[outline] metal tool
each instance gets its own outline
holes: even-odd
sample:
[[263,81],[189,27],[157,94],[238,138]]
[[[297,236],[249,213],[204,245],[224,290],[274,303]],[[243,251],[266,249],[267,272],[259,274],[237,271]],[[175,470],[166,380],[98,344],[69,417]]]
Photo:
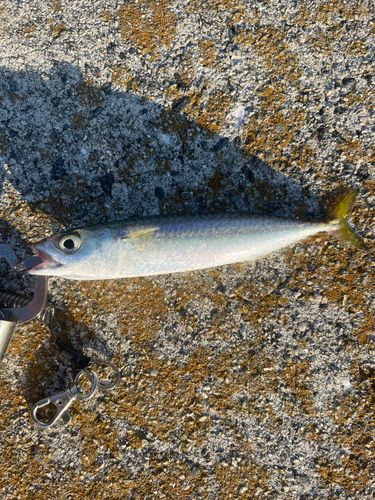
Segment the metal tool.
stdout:
[[[112,390],[116,387],[120,380],[120,373],[117,367],[110,362],[93,358],[90,362],[89,366],[79,372],[74,381],[73,385],[67,390],[50,396],[36,403],[32,410],[32,417],[35,423],[40,427],[47,428],[55,424],[61,418],[64,423],[69,423],[71,418],[67,410],[74,400],[85,401],[91,398],[98,389],[104,392]],[[98,365],[100,364],[111,369],[113,373],[113,381],[106,379],[99,381],[97,374],[92,368],[93,365]],[[38,415],[43,407],[45,409],[49,407],[56,410],[51,418],[43,418]],[[88,391],[84,392],[78,382],[85,374],[91,385]]]
[[[48,280],[47,276],[37,276],[33,298],[8,291],[0,290],[0,364],[4,356],[13,335],[16,325],[37,318],[48,326],[55,343],[62,355],[77,365],[81,370],[76,377],[73,384],[68,390],[55,394],[36,403],[32,411],[32,418],[38,426],[45,428],[55,424],[61,418],[64,423],[68,423],[71,419],[67,410],[74,400],[85,401],[91,398],[98,389],[104,392],[112,390],[117,386],[120,380],[120,370],[111,362],[86,356],[66,344],[56,332],[54,316],[55,311],[53,306],[46,303]],[[0,257],[5,258],[12,268],[17,267],[17,258],[13,250],[7,245],[0,245]],[[36,266],[43,261],[40,257],[34,256],[26,259],[21,263],[20,270]],[[98,367],[102,366],[101,371],[110,369],[111,374],[99,381],[97,374],[93,369],[94,365]],[[90,384],[89,391],[83,391],[80,381],[85,374]],[[39,415],[43,410],[55,410],[52,418],[44,419]]]
[[[39,426],[45,428],[49,427],[56,423],[58,419],[62,419],[64,423],[68,423],[72,420],[67,410],[75,400],[85,401],[91,398],[97,390],[98,384],[98,379],[96,373],[92,370],[86,369],[79,372],[76,377],[72,386],[66,391],[61,392],[42,400],[35,404],[32,411],[32,417],[35,423]],[[42,408],[45,408],[49,406],[55,407],[55,414],[49,419],[45,421],[38,416]],[[86,375],[91,385],[86,393],[79,383],[81,378]]]
[[[25,297],[5,291],[0,291],[0,328],[0,364],[3,359],[10,342],[12,338],[17,324],[21,324],[31,320],[40,314],[45,305],[47,291],[48,279],[46,276],[37,276],[36,281],[33,298]],[[17,265],[17,258],[14,252],[10,246],[3,244],[0,247],[0,257],[4,257],[11,267],[15,268]],[[24,260],[21,265],[21,269],[32,267],[42,262],[42,258],[34,256]]]

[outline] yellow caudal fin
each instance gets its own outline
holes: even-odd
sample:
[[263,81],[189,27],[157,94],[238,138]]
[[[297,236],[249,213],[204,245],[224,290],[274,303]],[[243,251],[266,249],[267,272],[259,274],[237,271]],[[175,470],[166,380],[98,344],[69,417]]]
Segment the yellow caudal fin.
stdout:
[[359,192],[358,188],[350,193],[339,203],[331,213],[327,221],[338,226],[337,228],[330,232],[336,237],[342,241],[347,243],[361,250],[367,250],[368,248],[366,244],[362,238],[356,234],[355,234],[353,230],[347,226],[346,219],[352,208]]

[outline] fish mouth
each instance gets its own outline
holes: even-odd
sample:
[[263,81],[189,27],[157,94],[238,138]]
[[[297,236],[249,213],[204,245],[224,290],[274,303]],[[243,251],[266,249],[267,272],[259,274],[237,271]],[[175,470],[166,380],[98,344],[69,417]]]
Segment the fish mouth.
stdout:
[[45,269],[52,269],[60,266],[60,264],[54,260],[51,256],[42,250],[34,246],[33,249],[36,255],[42,259],[41,263],[31,268],[29,271],[30,274],[39,274],[39,271],[41,271]]

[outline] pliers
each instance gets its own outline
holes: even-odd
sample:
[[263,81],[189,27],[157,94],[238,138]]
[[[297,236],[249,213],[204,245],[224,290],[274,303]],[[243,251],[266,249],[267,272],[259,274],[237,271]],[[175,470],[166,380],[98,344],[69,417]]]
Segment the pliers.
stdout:
[[[48,286],[48,277],[44,276],[37,276],[33,297],[30,301],[29,297],[21,297],[17,294],[14,294],[10,292],[0,291],[0,364],[3,359],[6,351],[13,336],[17,324],[21,324],[31,320],[39,315],[43,310],[45,306]],[[9,245],[0,244],[0,257],[3,257],[9,264],[13,268],[17,267],[17,258],[13,250]],[[41,258],[37,256],[33,256],[25,259],[21,264],[20,268],[24,269],[33,267],[42,262]],[[20,307],[15,307],[15,305],[20,305]]]

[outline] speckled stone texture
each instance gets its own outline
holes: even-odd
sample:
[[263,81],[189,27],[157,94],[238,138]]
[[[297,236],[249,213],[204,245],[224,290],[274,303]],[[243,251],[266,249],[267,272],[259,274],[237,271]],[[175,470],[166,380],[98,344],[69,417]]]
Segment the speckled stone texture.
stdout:
[[[78,370],[56,350],[47,328],[37,321],[19,327],[0,370],[1,499],[68,500],[257,499],[261,500],[370,499],[375,498],[375,330],[375,272],[374,249],[375,193],[374,53],[375,45],[375,3],[351,0],[308,1],[272,0],[117,0],[67,1],[5,0],[0,3],[0,163],[1,167],[0,240],[13,246],[20,259],[32,254],[31,243],[64,228],[151,214],[249,211],[320,220],[355,186],[361,190],[349,222],[366,240],[370,250],[365,254],[323,234],[259,261],[186,274],[99,282],[72,282],[51,278],[49,299],[55,306],[64,339],[83,352],[114,361],[121,369],[121,383],[113,393],[95,395],[88,403],[72,405],[72,423],[41,430],[30,421],[31,404],[70,385]],[[34,283],[30,275],[10,272],[2,261],[0,286],[30,294]]]

